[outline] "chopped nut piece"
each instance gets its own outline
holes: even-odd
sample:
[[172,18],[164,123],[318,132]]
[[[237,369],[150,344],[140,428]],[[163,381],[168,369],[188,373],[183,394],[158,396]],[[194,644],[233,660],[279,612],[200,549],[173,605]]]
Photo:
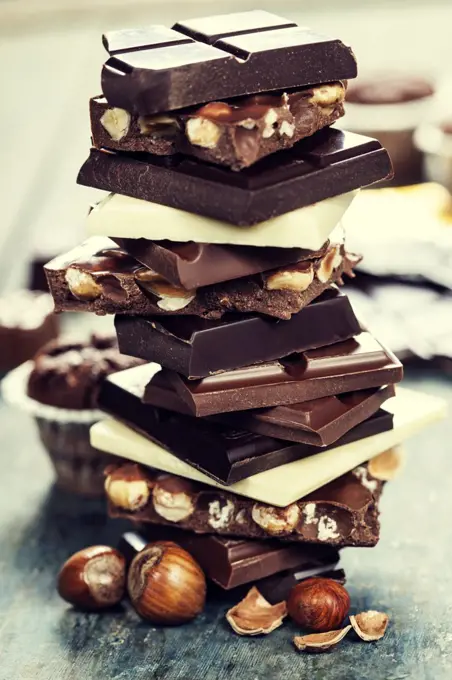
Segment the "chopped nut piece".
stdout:
[[378,480],[385,481],[389,481],[395,478],[401,471],[403,464],[403,452],[400,447],[394,447],[378,455],[369,461],[368,466],[368,470],[372,477]]
[[344,100],[345,96],[345,88],[341,82],[322,85],[314,88],[314,93],[310,100],[311,103],[318,104],[322,107],[328,108],[337,103]]
[[109,499],[114,506],[132,512],[137,511],[145,507],[148,502],[150,494],[148,485],[145,479],[141,479],[137,470],[135,479],[133,475],[128,478],[115,478],[114,473],[107,476],[105,483],[105,491]]
[[265,139],[270,138],[275,132],[277,128],[277,123],[278,117],[276,112],[274,109],[270,109],[265,116],[264,120],[265,124],[264,129],[261,136]]
[[256,126],[256,122],[252,119],[247,119],[239,123],[239,126],[244,128],[248,130],[251,130],[255,128]]
[[323,653],[329,651],[343,639],[349,632],[352,626],[349,625],[340,630],[335,630],[324,633],[320,633],[303,636],[297,636],[293,638],[293,642],[298,650],[310,653]]
[[302,292],[308,289],[314,278],[314,271],[312,265],[310,267],[304,270],[288,269],[290,270],[279,270],[267,277],[265,283],[266,290],[288,290],[298,292]]
[[165,478],[160,484],[158,481],[153,490],[153,504],[155,512],[168,521],[174,522],[178,522],[188,518],[194,512],[195,508],[193,501],[186,488],[171,488],[171,486],[165,485]]
[[176,136],[180,129],[180,125],[177,119],[166,115],[160,115],[158,116],[142,116],[138,117],[138,124],[141,134],[160,137]]
[[220,500],[216,500],[209,503],[209,517],[208,522],[210,526],[215,529],[221,529],[227,527],[232,519],[235,506],[228,498],[224,504]]
[[269,633],[282,625],[283,620],[287,614],[286,602],[282,602],[272,605],[263,597],[254,585],[243,600],[227,612],[226,618],[234,631],[240,635],[247,635],[252,636]]
[[221,135],[221,129],[209,119],[197,116],[188,120],[186,124],[186,133],[187,137],[192,144],[205,148],[212,149],[216,147]]
[[140,282],[143,288],[161,299],[156,303],[160,308],[166,311],[177,311],[189,305],[196,298],[196,290],[187,290],[181,287],[174,286],[169,283],[158,274],[150,270],[140,270],[135,276],[136,280]]
[[376,611],[371,610],[354,616],[350,616],[350,622],[352,627],[360,638],[365,641],[375,641],[382,638],[385,634],[389,622],[389,618],[386,614]]
[[300,511],[297,504],[293,504],[283,508],[278,508],[256,503],[252,509],[252,520],[271,535],[275,535],[290,534],[295,528],[298,523],[300,516]]
[[65,279],[72,294],[78,299],[85,301],[93,300],[99,297],[102,293],[102,288],[89,273],[80,270],[74,267],[71,267],[66,270]]
[[323,283],[327,283],[331,278],[334,271],[341,265],[343,258],[338,245],[330,249],[322,260],[318,269],[316,273],[318,279]]
[[126,136],[129,130],[131,119],[130,115],[125,109],[115,107],[106,110],[100,119],[100,122],[111,138],[115,141],[119,141]]
[[281,122],[280,130],[280,134],[288,136],[290,138],[292,138],[294,134],[295,129],[295,125],[292,124],[286,121]]

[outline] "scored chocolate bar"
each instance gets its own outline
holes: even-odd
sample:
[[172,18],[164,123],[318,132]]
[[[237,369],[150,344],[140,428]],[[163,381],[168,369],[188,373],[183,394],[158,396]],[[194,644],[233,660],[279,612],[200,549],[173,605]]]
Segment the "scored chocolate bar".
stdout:
[[159,157],[148,154],[122,154],[117,152],[92,149],[89,157],[80,170],[77,180],[80,184],[164,205],[238,225],[249,226],[371,184],[392,175],[392,168],[388,153],[377,140],[332,128],[325,128],[291,148],[269,156],[239,173],[184,156]]
[[151,318],[119,315],[115,317],[115,325],[120,351],[124,354],[152,361],[182,374],[189,378],[202,378],[214,373],[271,360],[297,352],[329,345],[349,339],[360,333],[361,329],[348,298],[334,287],[327,290],[299,312],[283,323],[275,319],[258,315],[225,314],[221,320],[208,320],[193,316],[174,316]]
[[92,311],[101,315],[110,313],[138,315],[195,315],[210,319],[220,318],[225,312],[256,312],[290,320],[291,314],[299,311],[336,281],[340,281],[343,274],[353,275],[353,266],[359,261],[359,257],[346,253],[343,245],[328,245],[320,252],[304,251],[305,259],[295,264],[247,277],[190,290],[174,286],[127,254],[106,237],[93,237],[68,253],[57,257],[45,266],[46,275],[57,311]]
[[299,575],[298,580],[304,577],[321,574],[335,569],[340,559],[339,552],[332,546],[288,544],[283,544],[276,540],[239,540],[212,535],[198,534],[173,527],[143,524],[139,534],[133,531],[123,534],[119,543],[118,548],[128,562],[150,542],[159,541],[174,541],[190,553],[198,562],[209,579],[224,589],[228,590],[247,583],[251,583],[284,571],[291,570]]
[[[323,400],[325,422],[330,415],[329,427],[324,425],[330,439],[330,446],[315,445],[282,440],[240,429],[232,421],[225,425],[205,418],[199,419],[173,412],[172,408],[178,399],[176,394],[163,387],[158,392],[159,407],[142,403],[144,390],[156,366],[147,365],[119,372],[104,381],[99,393],[98,402],[100,408],[166,449],[179,458],[221,483],[229,485],[258,473],[320,452],[329,448],[335,447],[392,429],[392,416],[384,411],[378,411],[380,405],[394,394],[390,387],[374,391],[373,395],[356,393],[348,396],[348,410],[335,422],[334,397]],[[241,414],[229,414],[240,418]],[[328,400],[334,400],[331,406]]]
[[[142,264],[158,273],[171,284],[188,290],[263,272],[280,266],[294,264],[304,259],[315,257],[314,253],[298,248],[263,247],[222,245],[206,243],[161,241],[154,241],[143,238],[124,238],[116,237],[112,239],[122,249]],[[319,256],[325,253],[327,244],[317,251]]]
[[279,360],[232,370],[198,380],[189,380],[173,371],[164,368],[152,378],[146,388],[143,401],[161,407],[161,386],[167,386],[177,393],[179,399],[174,401],[173,410],[197,416],[201,416],[309,401],[313,399],[400,382],[403,376],[403,366],[390,351],[382,346],[370,333],[364,332],[354,338],[331,346],[311,350]]
[[361,466],[286,507],[282,508],[255,502],[248,498],[194,482],[178,476],[167,474],[133,464],[120,464],[107,467],[105,487],[109,506],[109,514],[113,517],[123,517],[139,522],[176,526],[202,534],[206,533],[258,539],[276,537],[283,541],[303,542],[336,546],[374,546],[379,540],[378,503],[385,482],[373,478],[366,466]]
[[109,104],[142,115],[162,112],[211,101],[271,90],[299,87],[357,77],[357,66],[353,52],[339,40],[324,36],[288,20],[263,11],[253,11],[177,22],[172,29],[160,26],[114,31],[103,35],[103,43],[110,55],[102,70],[102,90]]
[[90,111],[93,146],[125,152],[145,152],[158,155],[168,155],[183,153],[238,170],[251,165],[269,154],[291,147],[300,140],[333,123],[343,115],[346,84],[342,82],[334,82],[294,91],[273,94],[269,93],[228,101],[215,101],[199,108],[146,116],[131,114],[124,109],[110,106],[104,98],[98,97],[90,99]]

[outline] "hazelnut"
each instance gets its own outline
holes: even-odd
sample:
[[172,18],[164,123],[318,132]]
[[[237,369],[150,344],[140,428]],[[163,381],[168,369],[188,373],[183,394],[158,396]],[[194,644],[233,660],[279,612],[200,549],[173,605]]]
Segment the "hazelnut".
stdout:
[[316,272],[316,275],[319,281],[323,283],[329,283],[334,271],[340,267],[343,259],[339,246],[335,246],[329,250],[322,260],[319,267]]
[[58,593],[66,601],[78,608],[94,611],[110,607],[119,603],[124,594],[125,584],[126,561],[123,555],[111,547],[98,545],[86,548],[77,552],[66,561],[61,570],[58,577]]
[[215,500],[209,503],[209,517],[208,522],[211,527],[215,529],[221,529],[227,527],[232,519],[235,506],[229,499],[223,504],[221,499],[219,500]]
[[114,472],[106,477],[105,484],[105,491],[109,500],[114,506],[129,512],[135,512],[140,510],[146,506],[149,500],[150,492],[147,480],[141,476],[138,468],[132,466],[131,470],[123,468],[121,472],[121,476],[116,476]]
[[136,273],[135,278],[145,290],[150,292],[160,299],[157,303],[158,307],[166,311],[177,311],[189,305],[196,298],[196,290],[187,290],[181,287],[174,286],[169,283],[158,274],[151,270],[145,269]]
[[168,521],[177,523],[187,518],[194,512],[195,508],[191,494],[192,491],[190,483],[180,478],[168,476],[163,478],[157,482],[153,489],[153,506],[156,513]]
[[290,138],[292,138],[294,134],[295,129],[295,125],[292,124],[286,121],[283,121],[280,126],[280,133],[281,135],[285,135]]
[[297,636],[293,638],[294,646],[300,651],[304,651],[310,653],[323,653],[329,651],[341,641],[348,633],[351,629],[352,625],[349,625],[340,630],[335,630],[323,633],[317,633],[304,636]]
[[328,108],[339,102],[344,100],[345,96],[345,87],[339,82],[322,85],[314,88],[314,93],[310,100],[310,103],[317,104],[321,107]]
[[180,124],[176,118],[165,115],[160,115],[156,116],[142,116],[138,117],[138,124],[141,134],[156,137],[172,137],[176,136],[180,129]]
[[262,133],[262,137],[265,139],[270,138],[275,132],[277,128],[277,123],[278,117],[277,113],[274,109],[270,109],[267,113],[264,118],[264,124],[265,126]]
[[399,447],[395,447],[376,456],[369,461],[368,466],[368,471],[374,479],[384,481],[391,481],[399,474],[402,468],[404,458],[402,449]]
[[125,109],[114,107],[106,110],[100,119],[100,122],[111,138],[115,141],[119,141],[126,136],[129,130],[131,119],[130,115]]
[[256,121],[252,119],[248,118],[240,122],[238,125],[248,130],[252,130],[256,128]]
[[73,267],[69,267],[66,272],[65,276],[65,280],[68,285],[70,291],[74,297],[83,301],[89,301],[98,298],[102,293],[102,288],[95,280],[92,275],[77,268]]
[[317,632],[326,632],[335,630],[339,628],[347,615],[350,607],[350,597],[345,588],[339,583],[331,579],[321,578],[311,578],[297,584],[290,592],[288,600],[288,612],[292,619],[303,628]]
[[224,118],[229,119],[233,111],[233,108],[225,102],[211,102],[197,110],[195,117],[215,119],[219,119]]
[[209,119],[197,116],[189,119],[186,124],[186,134],[188,139],[192,144],[209,149],[215,149],[222,134],[219,126],[218,126]]
[[279,270],[269,275],[265,282],[265,288],[268,290],[287,290],[297,292],[303,292],[309,288],[314,278],[314,271],[312,265],[308,268],[303,270],[292,269],[284,270]]
[[375,641],[382,638],[385,634],[389,621],[389,617],[384,613],[373,610],[361,613],[354,616],[350,616],[350,622],[352,627],[360,638],[365,641]]
[[129,595],[133,606],[141,617],[156,624],[179,625],[189,621],[196,617],[204,609],[206,593],[206,580],[202,569],[189,553],[175,543],[168,541],[162,541],[149,544],[135,556],[130,566],[127,584]]
[[227,612],[226,619],[237,634],[253,636],[261,634],[268,634],[280,626],[287,614],[287,607],[284,601],[272,606],[262,595],[254,585],[243,600]]
[[300,511],[297,504],[293,504],[283,508],[278,508],[256,503],[252,509],[252,520],[269,534],[274,535],[290,534],[295,528],[300,518]]

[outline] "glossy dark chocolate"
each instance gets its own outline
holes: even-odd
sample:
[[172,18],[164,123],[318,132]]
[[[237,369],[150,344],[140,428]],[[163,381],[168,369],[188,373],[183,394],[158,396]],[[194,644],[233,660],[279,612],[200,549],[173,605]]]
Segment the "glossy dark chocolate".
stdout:
[[131,112],[145,115],[242,95],[354,78],[357,72],[356,61],[352,51],[339,40],[324,36],[288,20],[263,11],[253,11],[177,22],[171,29],[161,26],[113,31],[103,36],[103,43],[110,55],[102,70],[102,90],[110,105],[123,108]]
[[226,590],[255,582],[283,571],[292,570],[294,574],[298,574],[298,580],[313,572],[320,574],[334,569],[339,561],[339,552],[330,546],[296,545],[283,544],[278,541],[239,540],[210,535],[197,534],[172,527],[153,525],[143,525],[139,534],[133,531],[123,534],[117,548],[125,555],[128,562],[150,542],[166,540],[175,542],[189,552],[198,562],[209,579]]
[[392,169],[389,155],[377,140],[332,128],[326,128],[285,151],[271,155],[239,173],[183,156],[160,157],[147,154],[128,155],[114,152],[92,149],[89,157],[80,170],[77,181],[81,184],[165,205],[238,225],[252,225],[315,203],[374,183],[391,175]]
[[298,248],[288,248],[223,245],[190,242],[153,241],[142,238],[116,238],[112,239],[125,251],[145,266],[155,271],[172,284],[188,290],[259,273],[281,266],[320,256],[326,251],[326,246],[318,251],[309,251]]
[[300,403],[255,410],[231,413],[215,417],[226,425],[289,441],[304,443],[319,447],[331,445],[340,446],[343,437],[349,430],[373,415],[385,401],[395,395],[394,384],[383,387],[357,391]]
[[115,107],[110,107],[105,98],[94,98],[90,100],[90,111],[93,146],[127,152],[143,152],[160,155],[182,153],[238,170],[251,165],[264,157],[287,148],[337,120],[343,115],[346,84],[341,81],[288,92],[255,95],[226,102],[216,101],[201,107],[155,115],[140,116]]
[[393,354],[385,348],[369,333],[362,333],[355,338],[326,347],[310,350],[280,360],[242,368],[197,380],[189,380],[173,371],[164,368],[146,387],[143,401],[156,405],[161,405],[154,389],[154,384],[165,382],[175,390],[184,406],[182,412],[200,416],[295,403],[398,382],[403,378],[403,367]]
[[347,297],[332,287],[286,322],[257,315],[226,315],[218,322],[191,316],[173,316],[165,318],[149,318],[118,315],[114,320],[120,349],[122,353],[152,361],[182,374],[189,378],[201,378],[217,372],[266,361],[309,349],[325,346],[349,339],[362,331]]
[[[137,522],[174,526],[201,534],[213,534],[258,539],[277,537],[280,541],[301,542],[340,547],[353,546],[374,546],[379,538],[378,503],[385,483],[372,477],[366,465],[360,466],[284,508],[258,503],[246,497],[134,464],[119,464],[108,466],[105,472],[107,477],[106,490],[110,516],[127,518]],[[126,510],[116,505],[113,491],[118,481],[125,485],[138,481],[149,489],[149,494],[142,498],[140,507],[134,511]],[[177,512],[170,517],[170,508],[176,508]]]
[[[223,484],[231,484],[256,474],[322,451],[327,449],[321,447],[284,441],[214,422],[210,419],[197,419],[167,410],[177,405],[178,396],[163,386],[154,391],[154,396],[159,401],[161,408],[142,403],[142,399],[146,385],[154,368],[148,365],[114,374],[104,381],[98,399],[100,408],[162,446],[175,455]],[[392,429],[392,415],[379,410],[373,417],[353,427],[333,445],[338,446]],[[360,423],[359,410],[356,423]]]

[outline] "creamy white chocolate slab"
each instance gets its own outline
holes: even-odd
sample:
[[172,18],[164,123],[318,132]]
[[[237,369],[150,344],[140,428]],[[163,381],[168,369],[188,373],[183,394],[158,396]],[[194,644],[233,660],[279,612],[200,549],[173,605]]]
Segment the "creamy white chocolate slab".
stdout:
[[340,221],[358,192],[353,191],[285,214],[249,227],[241,227],[154,203],[117,194],[110,194],[94,207],[87,218],[87,234],[114,237],[143,238],[151,240],[189,241],[241,245],[285,247],[297,247],[313,250],[320,248]]
[[441,399],[399,387],[396,397],[385,402],[384,408],[394,414],[394,429],[389,431],[329,450],[258,474],[229,486],[225,486],[218,483],[120,422],[110,419],[99,422],[91,428],[91,443],[95,448],[132,461],[233,492],[261,502],[283,507],[295,501],[377,455],[397,445],[420,430],[446,415],[446,403]]

